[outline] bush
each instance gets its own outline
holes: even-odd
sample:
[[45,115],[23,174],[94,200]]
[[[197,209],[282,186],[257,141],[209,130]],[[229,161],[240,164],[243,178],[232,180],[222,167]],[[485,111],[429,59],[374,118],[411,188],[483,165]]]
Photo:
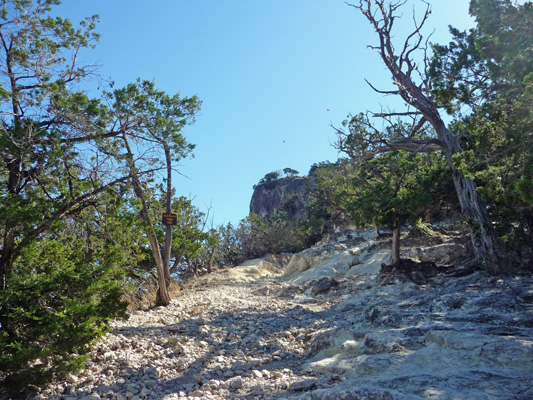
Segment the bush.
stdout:
[[61,238],[49,237],[33,244],[15,263],[0,295],[0,386],[5,391],[22,391],[46,384],[54,379],[79,370],[87,359],[91,344],[105,332],[110,321],[117,317],[126,317],[126,303],[120,300],[122,293],[119,283],[123,276],[120,268],[121,254],[112,246],[96,246],[89,248],[85,238],[74,234]]
[[267,218],[261,218],[253,213],[240,222],[238,226],[234,227],[230,224],[219,229],[219,246],[216,251],[216,257],[220,266],[238,265],[246,260],[263,257],[268,254],[292,253],[303,250],[306,246],[308,238],[308,233],[302,222],[288,217],[285,213],[281,212]]

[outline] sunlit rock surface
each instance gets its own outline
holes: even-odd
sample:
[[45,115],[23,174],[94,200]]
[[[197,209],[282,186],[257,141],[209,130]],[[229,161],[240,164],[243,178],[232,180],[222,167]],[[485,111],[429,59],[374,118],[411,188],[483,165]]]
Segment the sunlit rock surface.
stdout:
[[533,276],[490,278],[480,272],[453,274],[468,250],[461,238],[445,236],[406,240],[402,255],[424,262],[429,253],[439,259],[437,272],[420,285],[401,273],[383,278],[380,267],[389,257],[388,240],[377,241],[371,231],[344,231],[322,242],[319,246],[294,255],[286,267],[272,258],[250,261],[240,266],[214,273],[183,290],[183,296],[174,299],[169,307],[135,312],[128,321],[114,321],[112,331],[93,347],[92,360],[81,375],[73,376],[39,393],[35,398],[92,399],[317,399],[406,400],[429,399],[522,399],[533,399]]
[[289,205],[291,214],[296,218],[304,218],[309,201],[308,191],[311,180],[306,177],[285,177],[269,183],[257,185],[254,189],[250,204],[250,212],[258,215],[261,217],[267,217],[272,215],[281,210],[284,205]]

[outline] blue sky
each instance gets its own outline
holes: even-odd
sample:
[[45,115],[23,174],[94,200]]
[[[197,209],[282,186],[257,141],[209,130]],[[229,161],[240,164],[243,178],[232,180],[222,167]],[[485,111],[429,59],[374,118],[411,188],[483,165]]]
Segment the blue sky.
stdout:
[[[339,158],[331,144],[336,139],[331,124],[339,126],[349,113],[371,110],[379,111],[381,106],[399,107],[394,98],[378,95],[364,82],[365,77],[379,88],[390,89],[390,78],[375,52],[367,49],[367,44],[376,44],[377,36],[370,25],[357,10],[338,0],[156,0],[149,2],[142,0],[64,0],[55,12],[76,22],[89,15],[99,14],[100,20],[97,30],[102,35],[96,49],[82,54],[81,63],[100,63],[100,74],[115,81],[116,88],[140,78],[155,81],[157,86],[171,94],[179,93],[183,96],[198,95],[204,104],[195,124],[186,128],[183,133],[196,147],[194,158],[183,161],[174,183],[178,194],[193,197],[195,205],[205,212],[210,205],[214,224],[236,223],[247,215],[253,187],[266,173],[290,167],[305,175],[313,163]],[[427,26],[427,32],[434,32],[431,41],[441,43],[449,42],[448,24],[463,29],[473,26],[468,10],[468,0],[431,0],[433,12]],[[411,27],[414,1],[408,2],[398,23],[398,39]]]

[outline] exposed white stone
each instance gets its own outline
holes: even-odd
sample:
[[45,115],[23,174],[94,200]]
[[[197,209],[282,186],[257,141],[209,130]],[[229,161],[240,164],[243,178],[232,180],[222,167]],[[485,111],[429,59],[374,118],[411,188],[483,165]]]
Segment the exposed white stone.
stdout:
[[[134,313],[128,321],[113,321],[111,332],[93,346],[93,357],[83,373],[50,387],[35,398],[71,398],[158,399],[234,399],[237,395],[270,399],[293,398],[310,399],[369,398],[380,400],[402,400],[418,398],[454,398],[483,399],[532,398],[533,364],[533,277],[491,279],[478,273],[460,278],[439,277],[425,286],[397,278],[394,284],[379,285],[377,279],[381,263],[386,262],[389,255],[386,242],[378,242],[366,231],[357,236],[339,236],[342,242],[331,241],[293,256],[290,267],[282,271],[274,260],[255,260],[242,266],[215,273],[200,281],[197,288],[187,289],[167,307]],[[420,243],[404,250],[406,254],[438,254],[445,261],[447,251],[458,251],[453,241],[443,238],[437,250]],[[339,283],[323,291],[313,291],[317,278],[333,276]]]

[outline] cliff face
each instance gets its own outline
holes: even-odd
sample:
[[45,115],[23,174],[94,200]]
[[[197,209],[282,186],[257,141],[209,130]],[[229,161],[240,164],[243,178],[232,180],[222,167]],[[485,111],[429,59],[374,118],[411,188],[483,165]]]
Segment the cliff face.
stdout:
[[257,185],[254,190],[250,204],[250,212],[263,217],[271,216],[283,208],[296,218],[304,218],[306,209],[309,203],[309,199],[308,190],[311,182],[309,178],[295,177],[284,177],[273,182]]

